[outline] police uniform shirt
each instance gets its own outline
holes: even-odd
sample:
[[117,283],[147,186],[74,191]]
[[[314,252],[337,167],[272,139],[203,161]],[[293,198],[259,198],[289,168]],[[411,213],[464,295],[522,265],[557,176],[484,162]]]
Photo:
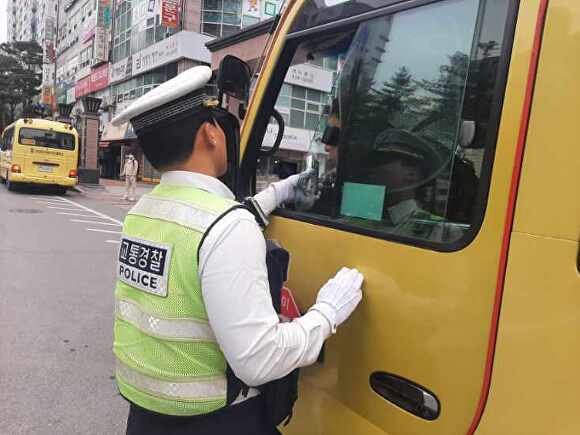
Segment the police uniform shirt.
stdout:
[[[214,225],[206,236],[199,253],[199,274],[204,301],[210,324],[227,361],[238,377],[250,386],[256,386],[284,376],[295,368],[310,365],[316,361],[324,341],[331,333],[329,322],[318,311],[310,311],[300,318],[290,323],[281,323],[273,308],[270,295],[266,263],[266,243],[261,230],[252,214],[242,208],[229,213]],[[182,171],[170,171],[162,175],[161,183],[195,187],[225,198],[234,199],[233,193],[217,179],[202,174]],[[271,186],[254,197],[268,215],[278,204],[275,188]],[[252,390],[248,398],[257,395],[257,390]],[[240,397],[237,402],[244,400]]]

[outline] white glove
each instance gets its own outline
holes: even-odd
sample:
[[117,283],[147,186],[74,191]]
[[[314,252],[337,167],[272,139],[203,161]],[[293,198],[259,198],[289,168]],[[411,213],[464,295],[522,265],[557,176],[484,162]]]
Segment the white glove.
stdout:
[[271,184],[275,191],[276,197],[277,206],[294,201],[295,195],[295,190],[301,175],[302,174],[295,174],[285,179]]
[[335,277],[329,280],[319,291],[316,302],[310,309],[317,311],[325,317],[329,322],[331,326],[332,333],[336,333],[336,327],[343,323],[352,313],[362,299],[362,292],[361,288],[364,278],[356,269],[342,268]]

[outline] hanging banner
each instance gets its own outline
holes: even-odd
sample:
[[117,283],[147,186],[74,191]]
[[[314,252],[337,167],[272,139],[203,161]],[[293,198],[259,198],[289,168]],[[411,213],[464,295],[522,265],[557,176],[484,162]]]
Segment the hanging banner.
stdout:
[[86,95],[90,93],[90,77],[86,77],[76,82],[75,87],[75,98],[77,99],[82,96]]
[[161,0],[162,12],[162,17],[161,24],[166,27],[171,28],[178,28],[180,23],[180,4],[179,0]]
[[155,11],[155,6],[156,0],[148,0],[148,12],[150,13],[154,13]]

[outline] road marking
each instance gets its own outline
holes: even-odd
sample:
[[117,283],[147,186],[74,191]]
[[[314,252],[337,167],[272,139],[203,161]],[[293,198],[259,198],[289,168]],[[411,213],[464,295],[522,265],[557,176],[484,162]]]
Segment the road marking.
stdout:
[[120,244],[120,241],[118,240],[106,240],[106,243],[115,244]]
[[122,232],[118,231],[114,231],[101,229],[87,228],[87,231],[98,232],[108,233],[115,234],[122,234]]
[[34,200],[47,201],[52,201],[65,202],[61,199],[63,198],[53,197],[48,196],[46,197],[29,197]]
[[63,200],[84,210],[92,213],[102,218],[118,224],[118,225],[122,225],[122,222],[107,215],[103,213],[97,211],[78,203],[68,199],[62,198]]
[[64,205],[67,203],[60,201],[56,201],[38,200],[34,200],[37,202],[41,204],[56,205]]
[[96,224],[112,226],[122,226],[120,225],[115,223],[101,222],[97,221],[93,221],[77,219],[72,219],[69,221],[79,223]]
[[56,207],[52,206],[48,206],[45,208],[52,209],[60,210],[73,211],[79,211],[79,209],[75,208]]
[[57,212],[58,215],[64,215],[80,217],[91,218],[95,218],[95,216],[93,215],[80,214],[76,213],[61,212]]

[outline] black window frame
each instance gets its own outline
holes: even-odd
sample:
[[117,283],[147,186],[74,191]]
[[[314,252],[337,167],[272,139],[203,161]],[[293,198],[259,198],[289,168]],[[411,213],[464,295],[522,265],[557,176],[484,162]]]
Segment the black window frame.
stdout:
[[[461,239],[448,243],[431,241],[359,227],[349,224],[334,221],[332,217],[316,216],[308,213],[279,208],[274,211],[274,215],[302,222],[406,245],[441,252],[455,252],[463,249],[472,243],[481,229],[485,217],[491,184],[491,180],[510,63],[514,42],[520,0],[507,0],[509,4],[503,32],[503,38],[488,127],[489,131],[486,138],[478,192],[473,207],[473,218],[469,228]],[[386,0],[386,6],[359,15],[343,18],[311,28],[290,33],[286,37],[286,41],[262,100],[252,129],[242,161],[241,168],[242,177],[236,193],[239,199],[255,193],[257,164],[264,135],[287,71],[293,59],[297,46],[308,39],[326,36],[338,35],[355,29],[362,22],[431,4],[438,3],[446,0],[414,0],[404,1]],[[476,24],[476,31],[481,24],[479,20]],[[464,103],[462,111],[466,108]]]
[[13,146],[13,141],[14,137],[15,127],[7,127],[4,131],[2,137],[2,143],[1,150],[4,151],[8,151],[12,150]]

